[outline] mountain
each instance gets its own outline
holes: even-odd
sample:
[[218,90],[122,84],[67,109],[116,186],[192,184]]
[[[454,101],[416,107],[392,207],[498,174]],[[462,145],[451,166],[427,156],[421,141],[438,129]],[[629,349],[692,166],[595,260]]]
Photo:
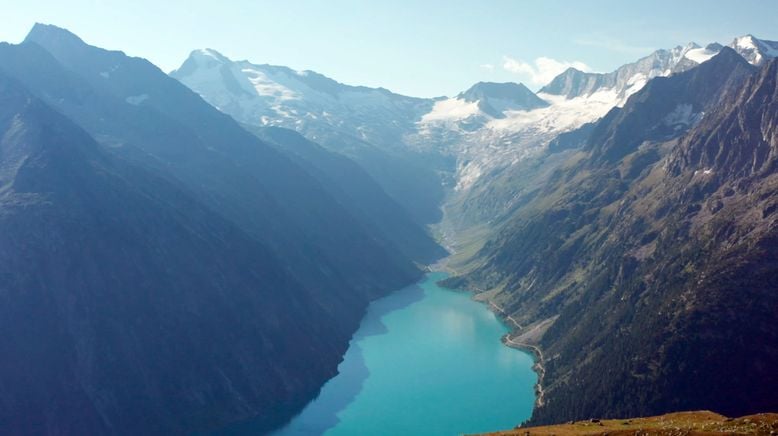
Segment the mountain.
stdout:
[[[430,141],[441,142],[436,136],[444,137],[452,131],[459,131],[463,133],[476,132],[492,120],[506,118],[510,113],[520,111],[526,112],[534,109],[548,107],[548,103],[540,98],[522,84],[518,83],[507,83],[479,82],[467,90],[462,92],[453,98],[443,98],[436,101],[430,111],[421,116],[420,123],[422,131],[427,131],[424,139],[418,142]],[[430,129],[439,129],[435,133],[429,134]]]
[[[398,268],[399,277],[416,276],[416,269],[398,254],[390,241],[383,241],[367,234],[363,224],[350,215],[320,187],[316,180],[276,150],[242,128],[233,119],[219,112],[185,87],[146,61],[90,46],[68,32],[54,27],[36,25],[21,46],[7,46],[9,68],[50,104],[72,118],[115,153],[126,156],[185,186],[206,203],[276,250],[298,273],[312,284],[329,283],[340,288],[345,280],[361,292],[373,296],[391,282],[390,289],[400,283],[385,268]],[[309,276],[310,271],[323,271],[323,277]],[[312,249],[321,254],[317,260],[310,255]],[[341,256],[345,250],[356,256]],[[132,99],[145,96],[140,103]]]
[[718,46],[709,46],[703,49],[695,43],[690,43],[685,46],[678,46],[669,50],[661,49],[635,62],[624,65],[610,73],[586,73],[571,67],[555,78],[540,90],[539,94],[562,95],[569,99],[582,96],[590,95],[596,92],[606,90],[613,92],[620,99],[624,99],[644,86],[648,80],[654,77],[665,76],[693,67],[709,59],[718,52]]
[[735,39],[729,46],[735,50],[750,63],[757,66],[762,65],[765,61],[778,56],[778,42],[758,39],[751,35],[745,35]]
[[[559,75],[537,93],[550,106],[527,111],[508,112],[503,119],[494,119],[471,127],[455,121],[468,111],[433,111],[421,119],[419,139],[421,143],[440,143],[459,159],[454,176],[456,189],[444,207],[448,233],[469,234],[473,228],[479,234],[483,234],[483,227],[493,228],[495,223],[500,223],[520,205],[526,193],[540,188],[536,181],[556,164],[560,164],[564,157],[553,154],[583,147],[594,124],[616,107],[623,107],[629,97],[643,88],[652,78],[664,77],[685,71],[709,60],[724,47],[716,42],[703,47],[694,43],[668,50],[659,50],[635,62],[623,66],[610,73],[585,73],[571,68]],[[697,108],[681,105],[670,115],[663,108],[652,115],[660,114],[669,116],[660,129],[666,134],[675,129],[683,132],[684,126],[705,115]],[[771,42],[754,39],[756,46],[767,47]],[[734,50],[746,58],[748,53],[733,43]],[[474,247],[459,247],[470,253]]]
[[543,107],[547,107],[548,103],[539,98],[531,91],[522,84],[512,83],[503,83],[479,82],[466,91],[459,94],[456,98],[468,103],[476,103],[479,110],[488,115],[494,118],[504,118],[504,112],[511,110],[530,110]]
[[254,64],[247,61],[233,61],[212,49],[194,50],[181,66],[169,75],[190,87],[219,109],[245,124],[288,127],[311,135],[311,139],[325,141],[335,130],[376,145],[395,147],[401,146],[403,133],[413,125],[416,118],[430,106],[429,100],[402,96],[384,89],[345,85],[313,71],[296,71],[286,67]]
[[0,366],[0,420],[6,434],[144,434],[185,433],[259,415],[267,426],[276,425],[315,394],[323,380],[332,376],[360,313],[331,303],[316,290],[301,285],[266,247],[161,177],[108,154],[85,131],[29,93],[21,84],[0,73],[0,186],[0,328],[0,350],[5,358]]
[[628,101],[623,108],[614,108],[593,129],[588,139],[589,148],[596,149],[595,155],[600,158],[616,161],[633,152],[644,140],[657,141],[673,137],[698,123],[715,105],[721,97],[721,90],[731,89],[741,82],[744,75],[750,74],[753,70],[747,62],[733,50],[724,47],[716,57],[714,62],[707,62],[690,70],[680,78],[671,80],[661,77],[651,81],[643,88],[644,92]]
[[71,33],[52,26],[36,25],[22,45],[0,44],[0,248],[1,350],[7,358],[0,371],[0,422],[13,433],[193,433],[253,419],[258,431],[271,431],[296,413],[332,375],[369,301],[418,279],[420,267],[443,254],[422,227],[445,214],[439,232],[454,243],[456,276],[445,283],[485,291],[480,297],[503,309],[517,327],[504,342],[536,351],[542,384],[532,424],[602,416],[635,415],[707,408],[734,415],[778,407],[778,338],[773,321],[778,308],[775,253],[778,60],[771,59],[772,43],[750,37],[727,47],[690,45],[656,53],[604,75],[567,70],[536,95],[520,84],[479,83],[454,98],[413,99],[381,89],[347,86],[316,73],[230,60],[212,50],[198,50],[170,77],[145,60],[90,46]]
[[[440,144],[459,159],[455,174],[457,196],[460,203],[479,202],[484,195],[483,190],[491,190],[492,182],[513,166],[523,165],[525,160],[539,158],[548,150],[549,146],[559,135],[571,132],[604,116],[614,107],[622,106],[631,95],[641,89],[651,78],[665,76],[686,70],[708,59],[716,53],[720,46],[710,44],[706,49],[691,43],[668,50],[659,50],[635,62],[625,65],[610,73],[584,73],[571,67],[555,78],[528,101],[536,103],[519,106],[497,113],[487,107],[483,111],[476,103],[460,98],[437,101],[430,112],[421,117],[416,142],[421,144],[430,143]],[[511,200],[504,198],[493,202],[499,204]],[[486,214],[500,212],[493,209]],[[517,90],[522,85],[513,85]]]
[[[647,81],[654,77],[666,76],[689,69],[710,59],[724,47],[717,43],[709,44],[704,48],[693,42],[683,46],[678,46],[670,50],[659,50],[633,63],[627,64],[610,73],[586,73],[571,67],[540,89],[539,94],[563,95],[568,98],[573,98],[594,93],[603,89],[614,90],[621,98],[626,97],[643,87]],[[734,40],[729,46],[753,65],[759,66],[767,59],[778,57],[778,42],[757,39],[751,35],[745,35]]]
[[412,218],[404,209],[385,193],[379,185],[359,166],[345,156],[329,151],[307,139],[295,131],[277,127],[262,127],[246,126],[247,130],[252,131],[269,144],[276,146],[279,151],[287,155],[316,179],[327,192],[354,216],[360,217],[367,227],[369,234],[382,236],[384,240],[392,241],[405,256],[425,264],[429,264],[445,256],[446,252]]
[[[721,50],[722,44],[713,43],[703,47],[694,42],[671,49],[662,49],[608,73],[585,73],[570,67],[535,94],[521,84],[480,82],[453,98],[414,99],[397,95],[385,90],[344,85],[311,71],[298,72],[288,68],[232,61],[210,49],[194,51],[180,69],[171,74],[202,95],[215,106],[248,124],[284,126],[298,131],[311,140],[352,158],[421,223],[435,222],[441,215],[429,205],[443,200],[439,184],[454,188],[456,197],[477,194],[487,184],[509,167],[542,155],[559,135],[569,133],[604,116],[611,108],[623,106],[627,99],[654,77],[664,77],[690,69],[708,60]],[[730,46],[753,64],[775,55],[776,43],[745,36],[736,39]],[[421,178],[421,189],[403,183],[410,177]]]
[[[338,131],[373,144],[389,147],[399,147],[402,143],[402,136],[415,120],[430,104],[428,100],[398,95],[384,89],[345,85],[312,71],[296,71],[286,67],[254,64],[247,61],[233,61],[212,49],[194,50],[179,68],[169,75],[190,87],[219,109],[245,124],[287,127],[306,133],[317,135],[316,130],[327,129],[319,135],[331,136],[333,131]],[[323,140],[318,136],[311,136],[315,140]]]
[[[15,415],[13,425],[25,431],[38,423],[52,430],[67,428],[78,434],[128,428],[130,433],[192,432],[253,417],[264,430],[281,424],[317,394],[319,387],[335,373],[338,362],[369,301],[414,281],[422,274],[415,262],[434,258],[440,249],[378,194],[370,205],[356,205],[358,189],[335,195],[336,182],[323,187],[321,173],[264,142],[147,61],[87,45],[76,36],[55,26],[36,25],[21,45],[0,44],[0,71],[59,117],[66,116],[78,134],[71,142],[86,142],[115,167],[89,165],[98,157],[84,156],[80,167],[65,167],[67,148],[51,153],[51,166],[37,167],[26,180],[41,183],[8,201],[16,208],[4,234],[4,277],[12,279],[14,293],[29,286],[36,294],[5,306],[9,322],[19,322],[19,338],[28,337],[33,345],[43,336],[63,339],[55,357],[11,343],[8,352],[20,356],[3,375],[19,376],[25,367],[40,368],[41,355],[63,363],[62,371],[52,371],[39,379],[61,387],[51,399],[42,385],[30,381],[30,397],[24,397],[24,377],[5,379],[6,403],[29,412]],[[29,191],[32,200],[61,185],[66,192],[44,216],[23,201]],[[399,217],[398,226],[388,229],[370,218],[382,212]],[[8,114],[3,140],[14,140],[16,111]],[[41,301],[42,321],[38,326],[22,319]],[[25,143],[21,138],[2,159],[4,170]],[[40,138],[41,147],[56,143],[57,131],[48,136]],[[375,186],[366,185],[364,192],[374,193]],[[358,178],[364,176],[339,163]],[[148,400],[136,407],[139,396]]]
[[247,61],[233,61],[212,49],[194,50],[180,68],[172,72],[171,76],[195,91],[215,107],[244,124],[260,127],[269,126],[283,127],[298,131],[309,139],[333,151],[340,152],[356,161],[399,203],[421,224],[435,223],[439,217],[438,203],[443,199],[443,189],[437,171],[439,165],[446,165],[437,159],[409,148],[405,142],[405,135],[414,130],[416,120],[432,106],[431,100],[403,96],[381,89],[345,85],[311,71],[295,71],[287,67],[253,64]]
[[[710,59],[723,47],[714,43],[704,47],[690,43],[667,50],[660,50],[609,73],[586,73],[573,69],[567,70],[535,94],[521,84],[480,82],[453,98],[417,99],[397,95],[385,90],[345,85],[311,71],[298,72],[288,68],[231,60],[211,49],[197,50],[171,75],[197,92],[216,107],[248,125],[286,127],[300,132],[309,139],[353,159],[420,223],[429,224],[441,218],[436,205],[443,201],[443,186],[454,186],[457,196],[478,187],[481,177],[486,183],[509,167],[526,159],[540,156],[558,135],[570,132],[605,115],[613,107],[620,106],[652,78],[684,71]],[[412,178],[419,181],[412,187],[407,181]],[[760,42],[758,47],[770,47],[769,42]]]
[[594,125],[581,148],[551,155],[555,160],[537,162],[513,200],[513,206],[470,262],[466,274],[449,284],[487,290],[488,299],[504,309],[520,327],[506,341],[540,350],[543,392],[530,423],[543,424],[593,417],[641,416],[679,410],[709,409],[734,416],[778,408],[778,380],[772,368],[778,367],[778,338],[771,319],[778,308],[778,283],[774,281],[776,228],[775,202],[778,111],[775,106],[778,60],[770,60],[757,70],[730,48],[722,48],[719,54],[697,67],[666,77],[656,78]]

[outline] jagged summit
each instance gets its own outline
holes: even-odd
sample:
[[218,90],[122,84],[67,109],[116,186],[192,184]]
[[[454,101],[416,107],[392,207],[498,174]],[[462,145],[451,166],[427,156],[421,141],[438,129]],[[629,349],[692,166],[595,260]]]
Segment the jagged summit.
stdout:
[[598,87],[598,83],[604,75],[597,73],[586,73],[575,68],[571,67],[555,77],[551,82],[540,89],[539,93],[565,96],[569,98],[592,92],[592,90]]
[[[667,160],[667,170],[676,175],[702,170],[714,173],[723,181],[743,177],[766,177],[776,170],[775,150],[778,145],[778,101],[774,98],[778,92],[778,58],[767,59],[742,88],[730,93],[728,104],[721,104],[716,112],[704,118],[697,128],[680,143]],[[726,47],[720,56],[727,52],[735,52]]]
[[592,161],[615,161],[634,151],[642,143],[647,140],[660,140],[675,137],[697,124],[716,104],[724,90],[733,89],[756,69],[749,64],[731,48],[725,47],[709,61],[697,67],[675,75],[669,78],[661,78],[650,82],[642,89],[631,97],[622,108],[613,110],[597,124],[588,140],[588,149],[593,150]]
[[[633,63],[627,64],[610,73],[586,73],[574,68],[568,68],[540,90],[539,94],[561,95],[569,99],[582,96],[587,96],[599,91],[613,91],[620,95],[622,101],[640,88],[653,77],[666,76],[687,70],[707,61],[720,52],[724,45],[714,42],[703,47],[693,41],[683,46],[679,45],[672,49],[661,49]],[[759,66],[767,59],[778,57],[778,42],[759,39],[749,34],[734,39],[728,46],[753,65]]]
[[569,99],[585,96],[589,96],[597,92],[606,91],[613,92],[621,101],[644,86],[647,81],[655,77],[668,75],[691,68],[707,60],[717,52],[701,46],[693,41],[684,45],[680,45],[670,49],[660,49],[634,62],[622,66],[610,73],[587,73],[573,68],[569,68],[555,78],[538,93],[563,96]]
[[778,57],[778,41],[771,41],[759,39],[750,34],[748,34],[734,39],[729,46],[734,49],[750,63],[757,66],[761,65],[768,59]]

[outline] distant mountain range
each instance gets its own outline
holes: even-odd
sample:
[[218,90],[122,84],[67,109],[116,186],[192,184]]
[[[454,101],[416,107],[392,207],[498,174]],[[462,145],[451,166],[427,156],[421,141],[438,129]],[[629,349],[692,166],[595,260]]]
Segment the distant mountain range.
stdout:
[[[432,186],[440,181],[466,191],[482,176],[498,172],[515,162],[542,152],[555,137],[603,117],[613,107],[623,105],[628,97],[642,88],[650,79],[683,71],[708,60],[724,46],[716,43],[703,47],[690,43],[668,50],[662,49],[610,73],[585,73],[570,67],[535,94],[521,84],[481,82],[453,98],[423,99],[401,96],[386,90],[344,85],[312,71],[298,72],[285,67],[253,64],[247,61],[233,62],[212,49],[196,50],[171,76],[180,80],[216,107],[246,124],[258,126],[281,126],[296,130],[312,140],[355,159],[397,200],[422,222],[435,222],[436,214],[423,205],[440,202],[443,195]],[[778,55],[778,43],[747,35],[736,39],[729,45],[754,65]],[[403,181],[412,176],[421,182],[415,189],[409,188]],[[393,174],[386,174],[387,163],[376,164],[377,160],[390,161]],[[409,190],[418,193],[409,199]]]
[[312,71],[295,71],[286,67],[253,64],[247,61],[232,61],[213,49],[194,50],[180,68],[170,75],[188,86],[217,108],[244,124],[258,127],[275,126],[296,130],[311,140],[355,160],[398,202],[420,223],[427,224],[440,220],[438,206],[443,197],[440,178],[436,171],[437,159],[409,148],[403,139],[407,131],[413,131],[416,119],[429,110],[432,104],[429,100],[402,96],[386,90],[344,85]]

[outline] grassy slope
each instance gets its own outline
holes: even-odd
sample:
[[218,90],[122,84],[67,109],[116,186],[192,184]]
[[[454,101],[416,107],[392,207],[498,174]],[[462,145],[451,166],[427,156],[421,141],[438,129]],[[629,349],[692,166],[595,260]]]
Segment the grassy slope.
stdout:
[[778,434],[778,413],[766,413],[741,417],[734,419],[708,411],[674,413],[651,417],[631,419],[591,420],[571,422],[564,424],[534,427],[524,427],[506,431],[492,433],[488,435],[553,436],[624,435],[712,435],[717,434],[740,435],[773,435]]

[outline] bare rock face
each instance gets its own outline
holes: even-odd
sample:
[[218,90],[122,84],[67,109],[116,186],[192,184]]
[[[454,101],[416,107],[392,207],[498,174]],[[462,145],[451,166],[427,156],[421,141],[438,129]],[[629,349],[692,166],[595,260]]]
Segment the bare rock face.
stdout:
[[723,103],[717,111],[704,119],[698,128],[684,139],[681,146],[668,158],[668,169],[675,174],[702,169],[722,182],[743,178],[767,175],[774,171],[778,140],[778,126],[776,122],[778,110],[778,92],[776,88],[776,79],[778,75],[778,64],[773,60],[761,67],[760,74],[752,78],[745,87],[732,91],[729,99]]
[[673,138],[692,127],[703,118],[707,110],[711,109],[722,96],[721,90],[731,88],[753,72],[753,68],[733,50],[726,48],[711,60],[695,68],[670,78],[660,77],[649,82],[644,89],[628,101],[623,108],[614,108],[597,126],[589,138],[587,146],[591,149],[597,149],[597,157],[615,161],[634,151],[641,143],[648,140],[655,141]]

